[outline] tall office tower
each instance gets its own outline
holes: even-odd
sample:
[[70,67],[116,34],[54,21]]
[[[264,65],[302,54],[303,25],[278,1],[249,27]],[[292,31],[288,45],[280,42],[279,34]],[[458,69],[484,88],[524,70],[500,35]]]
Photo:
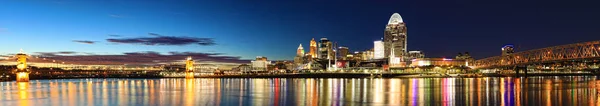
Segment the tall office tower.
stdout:
[[394,13],[391,17],[385,29],[383,41],[385,44],[384,56],[389,58],[392,48],[394,48],[394,56],[403,58],[407,52],[407,30],[406,26],[401,17],[398,13]]
[[310,40],[310,45],[309,49],[310,49],[309,53],[312,58],[317,58],[318,57],[316,51],[317,53],[317,44],[315,40],[314,39],[313,37],[311,41]]
[[300,44],[297,50],[297,56],[301,56],[300,57],[304,56],[304,50],[301,44]]
[[338,50],[338,55],[342,58],[338,58],[342,60],[347,60],[348,59],[347,56],[349,55],[349,51],[348,47],[339,47]]
[[385,46],[383,41],[374,41],[374,48],[373,59],[381,59],[385,57],[386,56],[384,52],[385,49],[383,49],[387,47]]
[[334,59],[333,56],[333,52],[334,54],[333,50],[332,46],[333,46],[331,42],[326,38],[321,38],[319,43],[318,46],[318,52],[319,50],[318,55],[319,55],[318,58],[324,59],[328,59],[330,60]]
[[304,56],[303,58],[304,54],[304,50],[301,44],[300,44],[297,50],[297,54],[294,59],[294,63],[299,64],[305,63],[304,62]]

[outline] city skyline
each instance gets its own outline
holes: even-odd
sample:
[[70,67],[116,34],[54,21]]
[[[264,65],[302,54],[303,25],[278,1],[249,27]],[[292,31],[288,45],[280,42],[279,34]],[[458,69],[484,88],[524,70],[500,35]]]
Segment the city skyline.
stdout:
[[[460,4],[464,8],[458,8],[420,2],[393,3],[396,1],[365,3],[358,1],[337,5],[334,1],[318,2],[262,2],[252,3],[260,6],[254,7],[226,1],[216,3],[212,2],[190,1],[186,3],[174,3],[155,1],[142,3],[123,1],[100,2],[90,1],[66,1],[7,1],[7,6],[0,10],[0,34],[5,40],[0,44],[5,45],[19,44],[19,46],[4,47],[0,52],[4,56],[17,53],[21,48],[29,53],[48,56],[60,56],[104,58],[114,56],[154,56],[179,58],[191,54],[198,54],[198,60],[232,63],[241,63],[248,62],[257,56],[265,56],[273,60],[293,60],[298,44],[308,45],[311,38],[327,38],[341,46],[347,47],[352,51],[363,51],[373,47],[373,41],[378,40],[384,36],[384,29],[391,13],[399,13],[408,27],[408,50],[422,50],[429,57],[452,57],[461,52],[470,52],[473,57],[480,58],[501,55],[500,48],[506,44],[515,44],[515,52],[538,48],[600,39],[595,29],[600,22],[592,19],[600,17],[592,14],[597,7],[582,5],[578,5],[579,8],[567,8],[572,5],[561,3],[545,2],[539,5],[519,4],[510,4],[518,8],[505,11],[493,11],[503,7],[497,4],[457,2],[452,4]],[[560,10],[533,14],[517,11],[537,11],[539,10]],[[233,5],[236,9],[222,10],[217,6]],[[357,11],[352,7],[361,7],[361,3],[365,5],[362,11]],[[24,8],[34,8],[47,11],[44,13]],[[479,7],[483,10],[467,10],[471,7]],[[567,27],[552,27],[546,24],[558,25]],[[13,39],[20,39],[29,41],[24,43]],[[201,8],[195,5],[203,5],[208,7]],[[312,9],[304,6],[312,6],[317,7]],[[269,10],[274,8],[279,8],[282,10]],[[78,15],[60,15],[69,13]],[[190,11],[203,9],[207,11]],[[525,8],[529,6],[537,9]],[[460,15],[448,15],[454,13]],[[91,5],[98,3],[102,5]],[[134,5],[129,7],[124,5]]]
[[500,1],[446,0],[265,0],[253,1],[229,0],[0,0],[0,95],[0,106],[81,106],[90,105],[113,106],[189,106],[203,105],[216,106],[280,106],[297,105],[326,106],[383,105],[387,106],[424,105],[536,106],[541,105],[600,105],[600,28],[599,1],[504,0]]

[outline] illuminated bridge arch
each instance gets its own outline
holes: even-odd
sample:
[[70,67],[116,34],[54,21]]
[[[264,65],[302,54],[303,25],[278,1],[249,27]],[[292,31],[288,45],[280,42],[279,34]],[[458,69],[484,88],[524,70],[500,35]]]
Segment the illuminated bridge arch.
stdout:
[[549,47],[531,50],[520,52],[514,53],[510,55],[504,56],[498,56],[490,57],[474,61],[474,68],[478,69],[483,68],[488,68],[503,67],[521,65],[526,65],[540,63],[558,61],[562,61],[584,59],[591,59],[600,58],[600,41],[593,41],[589,42],[586,42],[571,44]]

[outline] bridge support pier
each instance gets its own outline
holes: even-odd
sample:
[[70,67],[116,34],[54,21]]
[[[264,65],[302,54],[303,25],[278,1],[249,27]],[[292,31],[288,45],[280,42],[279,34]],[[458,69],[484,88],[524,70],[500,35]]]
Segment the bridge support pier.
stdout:
[[[522,77],[520,76],[527,77],[527,67],[520,67],[518,66],[514,68],[516,75],[514,76],[518,77]],[[525,74],[521,74],[521,71],[525,72],[523,73]]]
[[17,72],[16,75],[16,81],[19,82],[29,82],[29,73],[27,72]]
[[196,76],[194,76],[194,72],[185,72],[185,77],[188,79],[192,79]]
[[595,77],[596,75],[596,80],[600,80],[600,69],[595,69],[597,70],[592,70],[591,74],[592,73]]
[[520,77],[520,69],[516,68],[514,69],[515,73],[515,77],[518,77],[516,78]]

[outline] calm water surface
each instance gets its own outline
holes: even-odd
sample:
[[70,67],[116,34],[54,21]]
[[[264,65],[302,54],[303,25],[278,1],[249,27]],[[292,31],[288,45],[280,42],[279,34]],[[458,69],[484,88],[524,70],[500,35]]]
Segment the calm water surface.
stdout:
[[288,106],[299,105],[333,105],[337,106],[358,105],[417,105],[421,106],[436,105],[478,106],[511,105],[535,106],[550,105],[564,105],[568,106],[587,105],[600,105],[600,80],[596,80],[596,77],[545,77],[511,78],[399,78],[391,79],[369,78],[329,79],[297,79],[283,78],[261,79],[234,79],[228,78],[212,79],[77,79],[35,80],[27,83],[7,82],[0,82],[0,106],[41,106],[45,105],[66,106],[77,106],[100,105],[104,106],[131,105],[166,105],[170,106],[191,105],[274,105]]

